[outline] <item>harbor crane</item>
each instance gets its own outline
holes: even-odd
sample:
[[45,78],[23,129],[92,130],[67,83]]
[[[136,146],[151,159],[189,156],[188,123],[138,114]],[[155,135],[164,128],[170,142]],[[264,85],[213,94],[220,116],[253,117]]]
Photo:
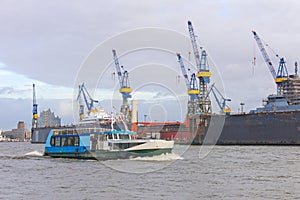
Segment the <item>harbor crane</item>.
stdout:
[[211,72],[210,71],[208,65],[207,58],[207,54],[205,50],[202,50],[201,55],[201,59],[199,53],[196,39],[193,27],[191,21],[188,21],[188,28],[192,45],[196,63],[198,72],[197,73],[197,77],[199,80],[199,92],[200,90],[199,98],[200,112],[204,114],[204,115],[209,114],[210,114],[212,110],[211,107],[211,102],[209,98],[210,97],[206,98],[207,96],[207,87],[210,81]]
[[95,106],[94,103],[98,103],[98,100],[93,99],[86,88],[84,83],[83,82],[80,86],[79,84],[79,90],[77,98],[77,101],[79,101],[79,105],[80,107],[79,111],[80,119],[81,121],[84,117],[84,106],[82,100],[82,95],[85,103],[88,113],[89,116],[91,112],[92,113],[97,113],[98,111]]
[[128,99],[131,98],[131,94],[132,90],[130,87],[129,80],[129,74],[127,70],[124,70],[123,66],[120,66],[117,54],[115,49],[112,50],[115,65],[118,78],[120,86],[119,92],[122,94],[123,102],[121,108],[121,112],[124,116],[125,120],[125,122],[131,122],[130,111],[131,113],[128,103]]
[[221,113],[230,114],[231,110],[226,104],[227,101],[231,101],[231,99],[227,98],[225,98],[222,94],[216,87],[214,83],[213,83],[208,92],[208,95],[212,92],[215,99],[220,109]]
[[33,112],[32,124],[32,128],[37,128],[38,126],[38,110],[37,108],[38,106],[36,98],[35,84],[33,84],[33,108],[32,112]]
[[[282,95],[283,93],[283,82],[287,81],[288,77],[288,73],[285,62],[284,58],[280,58],[279,65],[277,73],[277,75],[275,70],[267,52],[265,49],[263,44],[260,38],[256,32],[254,31],[252,31],[253,34],[257,44],[263,56],[265,63],[266,63],[277,86],[277,93],[278,95]],[[275,56],[278,57],[278,55]]]
[[201,48],[201,58],[200,56],[195,35],[193,26],[191,21],[188,21],[188,29],[193,51],[195,57],[195,61],[197,69],[196,77],[198,78],[199,82],[199,92],[197,101],[196,105],[197,109],[197,113],[193,116],[189,116],[189,127],[190,133],[195,137],[193,142],[197,143],[201,143],[204,138],[203,138],[205,130],[208,126],[209,117],[212,113],[211,102],[207,94],[208,90],[207,92],[208,85],[210,81],[211,72],[209,70],[207,61],[206,56],[207,56],[206,51]]
[[190,97],[188,103],[188,114],[189,116],[194,115],[197,113],[197,104],[199,92],[197,81],[195,73],[192,73],[190,78],[189,78],[181,56],[179,53],[177,53],[178,61],[180,64],[181,69],[186,85],[188,91],[187,92]]

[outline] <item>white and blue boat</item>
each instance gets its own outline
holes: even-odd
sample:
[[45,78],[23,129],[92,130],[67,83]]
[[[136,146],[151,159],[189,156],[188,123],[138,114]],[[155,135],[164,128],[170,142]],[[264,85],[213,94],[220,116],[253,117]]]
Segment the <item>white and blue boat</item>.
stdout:
[[85,128],[67,129],[69,128],[61,129],[52,129],[49,134],[46,141],[44,155],[53,157],[66,158],[89,159],[101,160],[118,159],[125,159],[137,157],[153,156],[162,154],[171,153],[174,145],[174,141],[169,141],[158,139],[136,139],[136,133],[131,131],[121,130],[114,130],[100,127],[98,128]]

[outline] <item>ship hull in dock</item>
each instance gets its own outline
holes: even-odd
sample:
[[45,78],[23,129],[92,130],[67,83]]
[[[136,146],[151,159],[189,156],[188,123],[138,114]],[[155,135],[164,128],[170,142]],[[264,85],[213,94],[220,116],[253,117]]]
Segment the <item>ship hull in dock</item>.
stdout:
[[[209,121],[209,126],[205,128],[204,137],[197,137],[201,139],[193,139],[193,144],[206,144],[210,145],[214,144],[221,145],[300,145],[300,111],[294,111],[292,112],[274,112],[250,114],[243,114],[223,116],[214,116],[208,119]],[[211,123],[212,118],[216,121],[220,121],[222,128],[218,128],[213,131],[208,130],[212,128],[218,124]],[[223,126],[222,123],[222,119],[224,119]]]
[[217,141],[217,144],[224,144],[228,145],[232,144],[249,145],[300,145],[300,111],[294,111],[292,112],[280,112],[251,114],[239,115],[235,115],[227,116],[225,122],[223,129]]
[[[170,125],[160,131],[162,139],[174,139],[175,143],[180,144],[190,144],[197,145],[204,144],[211,145],[215,144],[220,145],[300,145],[300,111],[288,111],[284,112],[267,112],[247,114],[225,115],[214,115],[207,118],[207,123],[197,123],[197,127],[192,128],[181,125],[179,129],[177,126],[177,131],[167,131],[170,129]],[[197,130],[197,133],[192,133],[188,130]]]
[[53,127],[42,127],[40,128],[33,128],[31,132],[31,143],[38,144],[45,144],[45,143],[50,131]]

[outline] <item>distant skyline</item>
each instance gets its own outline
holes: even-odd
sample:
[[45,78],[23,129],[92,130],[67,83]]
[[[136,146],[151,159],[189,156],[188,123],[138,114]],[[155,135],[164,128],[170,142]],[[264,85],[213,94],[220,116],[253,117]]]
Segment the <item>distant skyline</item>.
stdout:
[[[212,61],[211,66],[217,68],[223,81],[225,96],[232,99],[229,105],[234,112],[238,112],[240,102],[244,102],[246,112],[262,105],[262,99],[277,91],[271,75],[266,66],[253,38],[251,31],[255,29],[260,36],[272,49],[266,48],[274,64],[277,69],[278,61],[273,51],[285,58],[290,75],[294,73],[294,62],[299,61],[300,27],[297,20],[300,8],[300,2],[294,0],[280,1],[256,0],[252,1],[248,0],[242,1],[235,0],[213,1],[157,1],[141,2],[136,0],[130,1],[63,1],[45,1],[41,2],[36,0],[20,1],[0,1],[0,107],[2,115],[0,117],[0,128],[7,130],[16,127],[18,121],[24,121],[29,129],[31,125],[32,95],[32,83],[36,84],[39,112],[49,108],[62,118],[62,124],[73,123],[73,97],[76,92],[77,87],[74,83],[81,65],[95,47],[108,39],[125,31],[142,28],[153,27],[175,31],[188,37],[187,21],[192,20],[198,42],[205,47]],[[101,101],[107,112],[111,112],[112,106],[108,98],[111,94],[111,87],[106,87],[96,92],[96,98]],[[162,95],[158,90],[143,97],[141,103]],[[134,62],[124,58],[123,62],[130,70]],[[180,117],[174,112],[168,114],[170,121]],[[163,76],[170,82],[176,83],[175,76]],[[110,77],[106,84],[113,86],[117,83]],[[141,113],[149,114],[140,104]],[[180,74],[179,67],[174,65],[174,70]],[[256,59],[256,65],[252,64],[254,55]],[[181,52],[186,58],[189,52]],[[194,62],[193,55],[190,60]],[[132,77],[134,83],[136,78]]]

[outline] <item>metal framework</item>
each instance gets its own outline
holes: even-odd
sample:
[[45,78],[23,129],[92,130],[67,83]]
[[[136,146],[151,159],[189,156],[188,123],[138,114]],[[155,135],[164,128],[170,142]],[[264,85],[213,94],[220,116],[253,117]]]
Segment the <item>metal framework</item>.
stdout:
[[83,82],[80,86],[79,84],[79,90],[77,98],[77,100],[79,103],[80,108],[79,113],[81,121],[84,117],[84,106],[82,100],[82,95],[88,112],[88,116],[91,113],[95,113],[99,111],[95,108],[94,103],[98,103],[98,100],[93,99],[86,88],[84,83]]
[[207,94],[207,85],[209,84],[210,80],[211,73],[208,66],[207,59],[207,55],[205,50],[202,50],[201,55],[201,59],[200,57],[194,32],[194,30],[191,21],[188,21],[188,28],[190,36],[191,41],[193,48],[196,64],[198,68],[198,71],[197,76],[199,79],[199,91],[200,91],[199,95],[199,99],[198,103],[201,115],[206,115],[211,114],[212,110],[211,106],[211,102]]
[[119,91],[122,95],[123,99],[123,102],[121,108],[121,113],[124,115],[126,123],[127,122],[131,122],[130,111],[131,113],[130,108],[128,103],[128,99],[131,98],[131,94],[132,90],[130,87],[129,80],[129,74],[127,70],[124,70],[122,66],[120,68],[120,66],[116,51],[114,48],[112,51],[115,65],[119,81],[120,87]]
[[189,77],[180,54],[179,53],[177,54],[179,65],[180,63],[181,70],[186,84],[187,90],[187,92],[190,98],[189,97],[188,106],[188,116],[192,116],[196,114],[197,114],[198,111],[197,106],[199,91],[196,77],[195,73],[192,73],[190,79]]
[[38,126],[38,112],[37,108],[38,106],[36,98],[35,84],[33,84],[33,112],[32,110],[33,114],[32,123],[32,128],[37,128]]
[[[259,48],[263,56],[265,63],[266,63],[277,86],[277,94],[279,95],[283,95],[283,83],[288,80],[288,72],[285,63],[284,58],[280,58],[279,65],[278,69],[277,74],[269,57],[260,38],[256,32],[254,31],[252,31],[253,34]],[[275,56],[278,57],[278,55]]]

